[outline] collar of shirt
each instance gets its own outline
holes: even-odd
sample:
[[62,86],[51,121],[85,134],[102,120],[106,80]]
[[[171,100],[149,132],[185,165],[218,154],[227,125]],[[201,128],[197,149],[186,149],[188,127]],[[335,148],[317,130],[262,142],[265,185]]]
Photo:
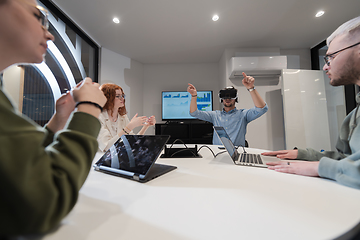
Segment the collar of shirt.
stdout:
[[225,111],[223,107],[222,113],[226,114],[230,114],[236,111],[238,109],[235,108],[231,110],[228,112]]

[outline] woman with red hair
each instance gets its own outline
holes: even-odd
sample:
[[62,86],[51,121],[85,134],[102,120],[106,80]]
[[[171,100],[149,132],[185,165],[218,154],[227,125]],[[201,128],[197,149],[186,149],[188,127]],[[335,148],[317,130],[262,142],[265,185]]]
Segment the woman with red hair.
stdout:
[[133,129],[139,126],[143,126],[141,130],[138,132],[138,136],[144,134],[148,127],[156,124],[155,116],[148,117],[144,116],[140,116],[139,117],[137,113],[129,122],[125,105],[125,95],[122,88],[115,84],[108,83],[104,84],[100,87],[107,99],[107,101],[99,118],[101,125],[101,129],[98,138],[99,148],[101,151],[105,151],[109,149],[118,139],[120,137],[125,134],[134,134]]

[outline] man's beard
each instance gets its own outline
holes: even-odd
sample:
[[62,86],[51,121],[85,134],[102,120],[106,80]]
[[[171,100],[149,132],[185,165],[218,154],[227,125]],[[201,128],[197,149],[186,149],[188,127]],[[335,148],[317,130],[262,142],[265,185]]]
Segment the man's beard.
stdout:
[[232,107],[236,104],[234,102],[230,102],[228,103],[224,102],[224,107]]
[[356,84],[357,80],[358,82],[360,78],[360,66],[354,66],[356,65],[353,55],[352,56],[348,61],[347,61],[339,75],[339,77],[335,79],[331,79],[330,84],[333,86],[338,86],[347,85]]

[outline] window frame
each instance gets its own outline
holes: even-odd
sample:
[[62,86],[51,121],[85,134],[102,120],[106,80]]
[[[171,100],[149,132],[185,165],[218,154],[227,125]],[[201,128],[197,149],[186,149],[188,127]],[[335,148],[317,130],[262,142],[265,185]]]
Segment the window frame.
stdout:
[[100,48],[85,32],[81,30],[81,28],[76,25],[64,12],[51,2],[48,0],[39,0],[46,8],[60,19],[77,34],[87,43],[96,50],[93,52],[95,53],[94,64],[94,76],[93,81],[98,83],[99,81],[99,64]]

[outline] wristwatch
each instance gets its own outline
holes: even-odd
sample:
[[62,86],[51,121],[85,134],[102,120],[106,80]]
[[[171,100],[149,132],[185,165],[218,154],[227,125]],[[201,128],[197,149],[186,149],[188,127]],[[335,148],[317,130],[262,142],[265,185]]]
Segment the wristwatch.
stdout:
[[251,87],[253,88],[246,89],[250,92],[252,91],[255,90],[255,87]]

